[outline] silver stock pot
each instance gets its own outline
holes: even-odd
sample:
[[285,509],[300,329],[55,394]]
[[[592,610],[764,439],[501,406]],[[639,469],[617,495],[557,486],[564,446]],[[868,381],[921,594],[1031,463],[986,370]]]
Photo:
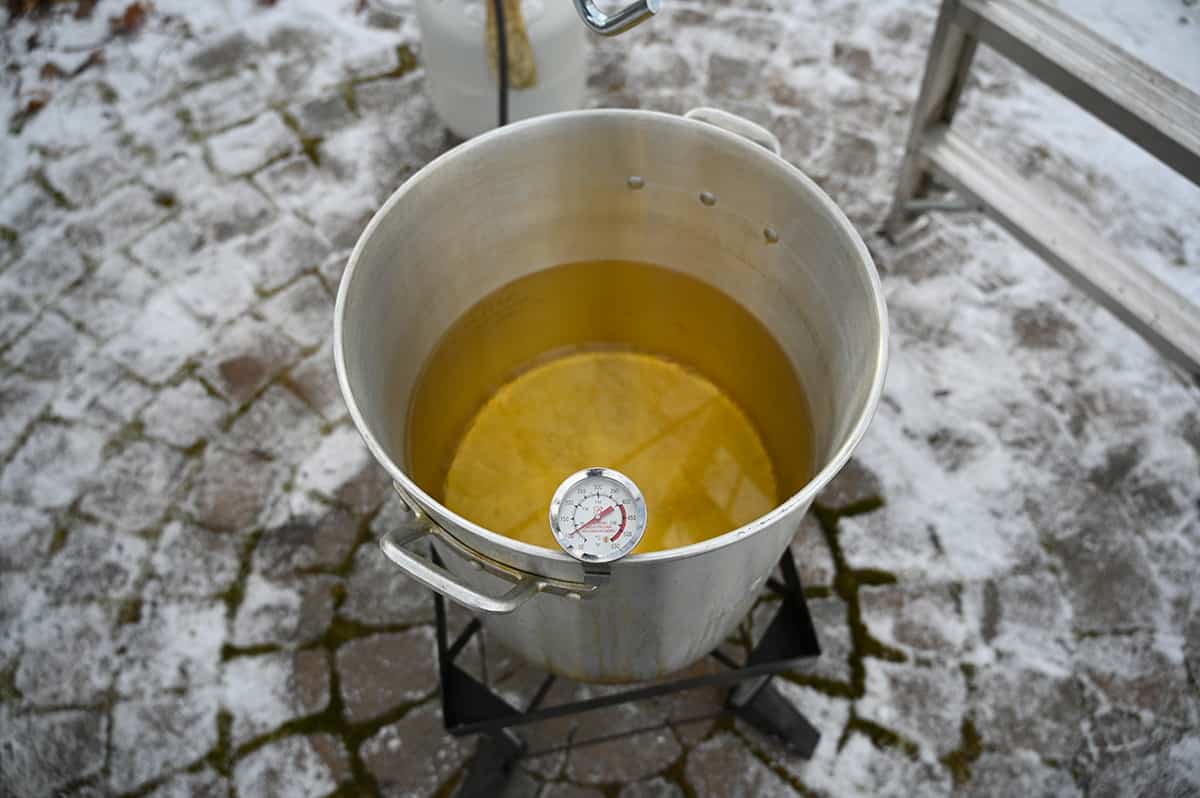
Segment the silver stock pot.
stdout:
[[[489,631],[531,664],[578,680],[605,682],[648,680],[687,666],[713,649],[734,630],[791,540],[814,497],[845,464],[869,423],[882,389],[887,357],[886,311],[879,280],[866,247],[841,211],[814,183],[780,156],[778,141],[762,127],[714,109],[697,109],[684,117],[647,111],[597,110],[546,115],[487,133],[441,156],[405,182],[374,215],[351,255],[336,301],[334,350],[340,387],[356,427],[413,512],[413,520],[383,536],[382,550],[405,574],[483,617]],[[463,518],[439,503],[405,472],[405,430],[392,428],[403,418],[423,363],[451,324],[484,296],[519,277],[560,264],[592,260],[624,260],[658,264],[689,274],[725,292],[755,315],[777,340],[804,383],[814,424],[814,477],[766,515],[726,534],[686,547],[630,556],[613,564],[607,582],[586,579],[581,564],[564,553],[512,540]],[[429,558],[425,540],[431,541],[444,565]]]

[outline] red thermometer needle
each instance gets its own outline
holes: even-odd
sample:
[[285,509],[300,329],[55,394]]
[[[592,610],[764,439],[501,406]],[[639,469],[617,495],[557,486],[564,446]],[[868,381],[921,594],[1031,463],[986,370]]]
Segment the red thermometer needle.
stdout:
[[615,506],[609,506],[596,514],[592,519],[578,527],[575,531],[577,532],[581,532],[588,527],[596,523],[614,510]]

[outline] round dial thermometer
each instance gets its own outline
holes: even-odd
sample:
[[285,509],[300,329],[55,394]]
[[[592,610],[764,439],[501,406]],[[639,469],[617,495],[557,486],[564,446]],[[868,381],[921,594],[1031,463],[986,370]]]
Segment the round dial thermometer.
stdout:
[[550,522],[553,534],[563,549],[573,557],[586,563],[604,563],[616,560],[629,554],[642,538],[646,528],[646,509],[644,497],[636,485],[625,475],[609,468],[589,468],[571,475],[557,489],[550,506]]

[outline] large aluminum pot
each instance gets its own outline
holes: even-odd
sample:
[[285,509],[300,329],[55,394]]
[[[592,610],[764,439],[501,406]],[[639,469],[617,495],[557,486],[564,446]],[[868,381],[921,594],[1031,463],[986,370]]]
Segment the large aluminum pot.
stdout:
[[[430,163],[398,189],[371,220],[351,256],[337,296],[334,349],[340,386],[358,431],[416,514],[411,523],[384,536],[383,552],[412,577],[476,613],[505,645],[539,667],[584,681],[619,682],[655,678],[697,661],[731,633],[790,542],[815,495],[845,464],[870,421],[883,385],[887,352],[886,311],[879,281],[867,249],[844,215],[813,182],[779,156],[777,139],[756,125],[712,109],[699,109],[685,117],[644,111],[596,110],[542,116],[479,136]],[[608,581],[586,577],[580,563],[557,551],[517,542],[473,523],[443,506],[405,474],[403,418],[422,365],[447,328],[477,301],[516,278],[560,263],[620,259],[653,263],[679,270],[717,287],[741,303],[770,330],[803,379],[813,419],[816,477],[768,514],[740,528],[693,546],[632,556],[613,564]],[[445,566],[410,544],[429,538]]]

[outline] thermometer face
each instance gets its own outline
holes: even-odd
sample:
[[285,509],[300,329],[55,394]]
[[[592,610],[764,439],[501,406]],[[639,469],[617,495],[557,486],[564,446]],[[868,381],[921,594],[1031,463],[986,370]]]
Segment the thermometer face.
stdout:
[[576,473],[566,479],[556,491],[550,507],[550,522],[554,536],[564,550],[573,557],[584,562],[599,563],[611,562],[629,554],[642,538],[646,527],[646,511],[644,498],[635,484],[623,474],[607,468],[591,468]]

